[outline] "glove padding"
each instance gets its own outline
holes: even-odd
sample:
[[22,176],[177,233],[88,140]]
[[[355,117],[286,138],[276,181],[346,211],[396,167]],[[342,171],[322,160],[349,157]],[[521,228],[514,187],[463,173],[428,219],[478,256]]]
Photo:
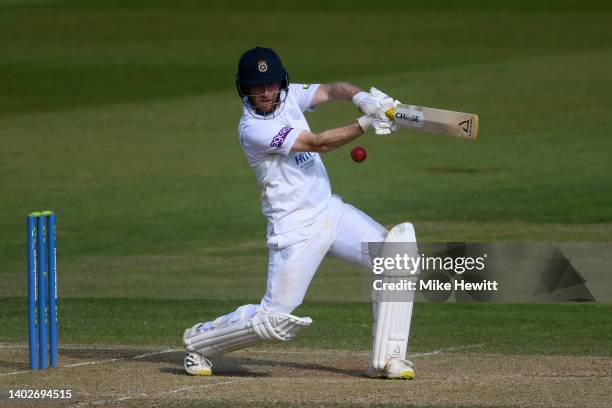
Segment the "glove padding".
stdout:
[[378,98],[381,100],[385,100],[390,99],[392,100],[391,105],[392,105],[389,109],[395,108],[402,103],[398,100],[395,100],[391,97],[390,96],[374,87],[370,87],[370,95],[374,98]]
[[[380,92],[376,88],[372,88],[370,93],[360,92],[353,96],[353,103],[365,114],[382,120],[386,119],[385,113],[396,106],[393,99]],[[373,89],[377,93],[372,93]],[[384,95],[386,96],[380,96],[380,94]]]
[[385,117],[385,119],[381,119],[367,115],[364,115],[357,119],[357,122],[365,134],[370,128],[374,129],[375,134],[380,135],[388,135],[394,133],[396,129],[396,124]]
[[358,119],[358,123],[365,133],[370,127],[374,128],[375,133],[379,135],[387,135],[396,131],[396,124],[387,118],[386,113],[388,110],[396,108],[401,102],[392,98],[388,95],[372,86],[369,93],[364,92],[360,92],[353,96],[353,103],[358,106],[362,112],[366,114]]

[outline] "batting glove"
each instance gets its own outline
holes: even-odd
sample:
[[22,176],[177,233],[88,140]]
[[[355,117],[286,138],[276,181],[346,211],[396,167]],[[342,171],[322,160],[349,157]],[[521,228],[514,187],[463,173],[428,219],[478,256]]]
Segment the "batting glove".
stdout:
[[357,122],[365,134],[370,128],[374,129],[375,134],[380,135],[389,135],[395,132],[396,128],[395,123],[387,119],[379,119],[379,118],[367,115],[364,115],[357,119]]
[[374,87],[371,87],[370,91],[370,95],[371,95],[376,98],[389,99],[391,99],[391,107],[386,110],[392,109],[395,109],[397,106],[401,104],[401,102],[391,97],[390,96]]
[[396,106],[393,99],[387,96],[380,96],[376,94],[369,93],[362,91],[353,96],[353,102],[365,114],[382,120],[386,118],[385,113]]

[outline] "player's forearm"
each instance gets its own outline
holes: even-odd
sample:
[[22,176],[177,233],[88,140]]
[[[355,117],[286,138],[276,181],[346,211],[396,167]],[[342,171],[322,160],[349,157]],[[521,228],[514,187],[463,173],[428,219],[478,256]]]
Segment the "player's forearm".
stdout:
[[335,149],[354,140],[364,133],[358,122],[343,127],[326,130],[316,134],[309,131],[303,131],[294,143],[292,147],[292,151],[325,153]]
[[344,82],[336,82],[321,85],[315,94],[312,101],[312,106],[315,107],[326,102],[336,100],[343,100],[348,101],[352,100],[353,96],[361,91],[361,89],[354,85]]
[[354,85],[349,83],[343,82],[336,82],[334,83],[326,84],[329,86],[328,93],[330,100],[345,100],[349,101],[352,100],[353,96],[359,92],[361,92],[361,89]]
[[346,144],[358,138],[363,132],[358,123],[353,123],[353,124],[338,128],[331,129],[320,132],[317,136],[322,152],[328,152]]

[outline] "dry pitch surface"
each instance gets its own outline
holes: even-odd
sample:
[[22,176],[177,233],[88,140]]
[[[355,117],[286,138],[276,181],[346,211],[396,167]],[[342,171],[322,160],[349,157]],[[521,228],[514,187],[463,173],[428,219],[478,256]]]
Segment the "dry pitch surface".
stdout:
[[217,374],[213,377],[191,377],[182,372],[182,359],[184,354],[181,350],[122,347],[65,346],[60,351],[60,368],[30,373],[25,364],[28,350],[22,345],[0,345],[0,406],[32,406],[32,401],[8,400],[8,389],[71,389],[75,395],[70,401],[53,401],[52,406],[86,407],[91,406],[202,406],[228,405],[239,406],[329,406],[366,406],[375,404],[432,406],[565,407],[607,407],[612,386],[612,357],[594,357],[483,354],[479,352],[479,345],[414,354],[412,358],[417,365],[417,378],[412,381],[394,381],[370,379],[363,375],[366,365],[366,352],[356,352],[269,347],[237,352],[213,362]]

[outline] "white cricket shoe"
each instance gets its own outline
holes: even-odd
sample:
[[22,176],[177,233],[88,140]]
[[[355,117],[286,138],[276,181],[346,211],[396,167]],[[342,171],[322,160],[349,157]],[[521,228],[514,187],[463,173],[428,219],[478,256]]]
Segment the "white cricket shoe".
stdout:
[[200,354],[193,352],[187,355],[184,360],[184,367],[186,372],[191,375],[200,376],[212,376],[212,364],[207,358]]
[[409,380],[415,378],[414,364],[410,361],[397,358],[390,358],[387,362],[383,370],[378,371],[374,369],[371,358],[369,358],[369,363],[367,373],[368,377],[376,378],[381,377],[389,379],[400,379]]

